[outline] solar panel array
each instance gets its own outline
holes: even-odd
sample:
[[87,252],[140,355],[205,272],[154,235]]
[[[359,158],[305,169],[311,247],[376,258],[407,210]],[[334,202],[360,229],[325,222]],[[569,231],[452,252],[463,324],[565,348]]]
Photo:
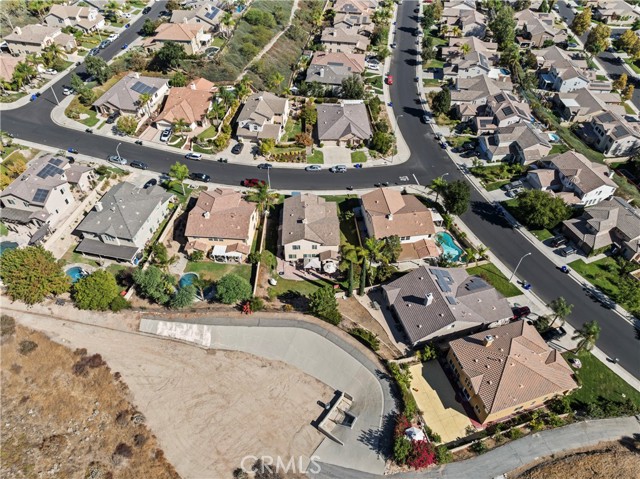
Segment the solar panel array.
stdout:
[[508,115],[512,115],[514,113],[513,109],[509,106],[506,106],[503,110],[504,114],[508,116]]
[[436,282],[440,288],[444,292],[451,292],[450,284],[453,284],[453,279],[447,271],[431,269],[429,270],[436,278]]
[[470,278],[467,283],[465,287],[467,290],[472,291],[484,288],[486,284],[485,285],[484,281],[479,278]]
[[46,179],[47,177],[51,177],[61,175],[65,172],[61,169],[51,164],[47,164],[38,172],[36,176],[40,177],[38,178]]
[[134,91],[140,94],[151,94],[155,93],[158,89],[155,87],[147,85],[145,83],[138,81],[130,88]]
[[60,166],[63,162],[64,160],[60,158],[54,158],[56,157],[49,159],[49,163],[52,164],[56,166]]
[[214,7],[213,7],[211,11],[206,13],[204,16],[208,19],[213,19],[218,15],[220,11],[218,8]]
[[454,305],[458,304],[456,298],[455,298],[451,296],[445,296],[450,305]]
[[44,201],[48,195],[49,191],[50,190],[44,189],[39,189],[41,188],[37,189],[33,199],[34,202],[44,202]]

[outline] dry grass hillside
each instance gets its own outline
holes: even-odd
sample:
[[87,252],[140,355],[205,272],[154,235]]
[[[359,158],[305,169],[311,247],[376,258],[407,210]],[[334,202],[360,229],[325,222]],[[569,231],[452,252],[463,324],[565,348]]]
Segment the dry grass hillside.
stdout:
[[157,440],[145,425],[144,418],[127,399],[129,395],[127,386],[119,380],[119,373],[112,373],[99,355],[92,355],[83,350],[73,351],[48,339],[45,335],[14,324],[3,315],[2,319],[1,372],[1,405],[2,413],[0,466],[3,478],[52,477],[101,479],[136,478],[174,479],[179,477],[158,446]]

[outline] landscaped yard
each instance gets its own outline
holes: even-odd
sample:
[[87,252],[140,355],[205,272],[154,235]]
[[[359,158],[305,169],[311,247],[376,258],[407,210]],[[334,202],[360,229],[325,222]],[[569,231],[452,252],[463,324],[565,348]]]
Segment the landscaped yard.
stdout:
[[626,59],[625,60],[626,64],[630,66],[630,67],[636,74],[640,74],[640,67],[638,67],[637,62],[634,62],[633,59],[629,58],[628,58]]
[[355,164],[360,163],[365,163],[367,160],[367,156],[365,152],[361,151],[355,151],[351,153],[351,162]]
[[566,152],[569,151],[569,147],[562,143],[557,143],[559,144],[554,144],[551,149],[549,154],[551,155],[556,154],[561,154]]
[[0,222],[0,236],[7,236],[9,231],[7,227],[3,224],[5,223]]
[[485,184],[485,189],[488,191],[493,191],[499,189],[503,186],[511,182],[510,178],[505,180],[500,180],[493,182]]
[[436,87],[440,86],[440,81],[436,79],[423,79],[423,86],[426,87]]
[[311,281],[312,280],[302,280],[300,281],[277,278],[278,283],[274,286],[270,286],[270,289],[274,290],[278,296],[286,293],[289,291],[296,292],[305,296],[309,296],[318,289],[328,285],[332,287],[334,283],[320,279]]
[[522,291],[513,284],[509,282],[508,278],[494,265],[490,263],[486,264],[467,268],[467,273],[471,275],[476,275],[482,278],[498,290],[502,294],[506,297],[511,297],[521,295]]
[[74,243],[67,251],[62,258],[65,262],[70,264],[75,263],[79,263],[86,264],[91,266],[98,267],[99,266],[97,262],[93,260],[88,257],[86,257],[81,254],[74,252],[74,249],[78,246]]
[[608,401],[623,402],[627,397],[638,407],[640,407],[640,393],[628,384],[589,352],[582,352],[577,356],[571,352],[567,352],[562,355],[567,359],[578,357],[582,364],[581,368],[575,371],[576,376],[581,380],[582,388],[574,391],[568,396],[574,408],[583,408],[588,404],[597,402],[598,398],[603,398]]
[[301,134],[302,126],[300,119],[295,119],[290,117],[287,121],[285,128],[285,133],[282,141],[286,142],[289,141],[294,141],[297,134]]
[[347,212],[353,212],[353,209],[359,206],[359,201],[357,197],[353,195],[336,195],[332,196],[323,196],[326,200],[338,203],[340,221],[341,239],[342,244],[348,243],[357,246],[361,245],[357,229],[355,215],[348,219],[344,216],[352,216],[347,214]]
[[475,137],[467,135],[459,135],[455,136],[451,136],[446,138],[447,142],[454,148],[459,147],[468,142],[477,140],[475,138]]
[[168,143],[170,147],[171,146],[177,148],[182,148],[184,145],[186,141],[186,137],[184,136],[173,135],[170,139]]
[[217,127],[211,124],[208,128],[201,132],[199,136],[198,137],[202,140],[204,140],[215,137],[217,133]]
[[623,105],[624,108],[626,113],[630,115],[635,115],[635,111],[629,104],[625,102]]
[[426,68],[441,69],[444,67],[444,62],[440,60],[434,59],[432,59],[427,63]]
[[[521,223],[525,223],[520,215],[518,207],[518,198],[514,198],[509,200],[501,202],[501,205],[513,216]],[[552,232],[547,229],[543,229],[539,230],[528,230],[541,241],[548,239],[554,236]]]
[[223,263],[217,263],[207,260],[197,262],[189,261],[185,269],[185,272],[193,272],[198,273],[199,277],[202,279],[213,281],[217,281],[225,275],[231,273],[239,275],[249,281],[251,280],[251,265],[247,264]]
[[312,154],[307,156],[307,163],[314,164],[323,164],[324,162],[324,157],[323,152],[319,150],[315,150]]
[[553,233],[546,229],[541,229],[543,230],[530,230],[531,233],[539,239],[537,240],[544,241],[553,237],[554,237]]

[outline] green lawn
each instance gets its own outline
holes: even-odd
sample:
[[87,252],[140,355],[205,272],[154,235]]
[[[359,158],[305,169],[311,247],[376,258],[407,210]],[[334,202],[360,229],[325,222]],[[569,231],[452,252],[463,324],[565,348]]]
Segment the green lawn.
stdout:
[[625,102],[623,105],[624,108],[626,113],[630,115],[635,115],[635,111],[629,104]]
[[84,113],[90,115],[86,118],[78,121],[88,127],[92,127],[95,126],[99,121],[100,123],[100,119],[97,115],[97,112],[94,110],[88,110]]
[[554,237],[553,233],[546,229],[542,229],[540,230],[530,230],[531,233],[539,239],[537,240],[544,241],[553,237]]
[[426,68],[442,69],[444,66],[444,62],[440,60],[434,59],[430,60],[429,60],[426,66]]
[[119,263],[114,263],[105,268],[108,272],[109,272],[115,276],[122,270],[126,269],[130,267],[130,265],[127,265]]
[[467,135],[459,135],[455,136],[451,136],[446,138],[447,141],[453,148],[460,147],[464,144],[471,141],[475,141],[475,137],[474,137]]
[[327,196],[323,196],[326,200],[338,203],[338,207],[341,214],[340,217],[341,243],[344,244],[348,243],[356,246],[360,245],[359,235],[358,235],[355,217],[348,219],[344,217],[344,213],[350,211],[359,206],[359,199],[353,195],[331,195]]
[[7,236],[9,231],[8,232],[8,228],[3,224],[5,223],[0,222],[0,236]]
[[193,272],[198,273],[199,277],[206,280],[217,281],[225,275],[231,273],[239,275],[249,281],[251,280],[251,265],[247,264],[223,263],[217,263],[206,260],[198,262],[189,261],[185,269],[185,272]]
[[81,254],[74,252],[74,250],[77,245],[73,244],[67,251],[62,258],[65,262],[70,264],[75,263],[80,263],[85,264],[96,267],[99,267],[98,263],[88,257],[86,257]]
[[494,265],[490,263],[486,264],[467,268],[467,273],[471,275],[478,275],[498,290],[502,294],[506,297],[511,297],[521,295],[522,291],[513,284],[508,281],[508,278]]
[[319,150],[315,150],[312,154],[307,156],[307,163],[312,164],[323,164],[324,162],[324,157],[323,152]]
[[631,68],[636,74],[640,74],[640,67],[638,67],[637,63],[632,60],[631,58],[626,58],[625,61]]
[[441,82],[439,80],[435,79],[423,79],[423,86],[426,87],[436,87],[440,86]]
[[302,280],[300,281],[277,278],[277,285],[269,287],[276,292],[278,296],[286,293],[290,291],[292,292],[296,292],[304,296],[308,296],[320,288],[328,285],[333,287],[333,283],[323,280],[316,280],[312,281],[308,280]]
[[173,135],[170,139],[168,143],[170,147],[171,146],[177,148],[182,148],[186,142],[186,137],[183,136]]
[[217,127],[213,125],[210,125],[209,127],[202,132],[199,136],[200,139],[205,140],[209,138],[213,138],[217,133]]
[[561,154],[566,152],[569,151],[569,147],[568,147],[564,144],[554,144],[551,149],[549,154],[551,155],[556,154]]
[[487,191],[493,191],[499,189],[503,186],[511,182],[510,178],[505,180],[500,180],[488,183],[484,186]]
[[589,352],[582,352],[577,356],[571,352],[567,352],[562,355],[567,359],[578,357],[582,363],[582,367],[574,372],[580,380],[583,387],[574,391],[568,396],[574,408],[584,408],[587,404],[594,403],[600,397],[612,402],[620,402],[624,401],[624,397],[631,399],[636,406],[640,408],[640,393],[628,384]]
[[212,47],[216,47],[220,48],[224,45],[225,41],[223,38],[219,37],[215,37],[212,42],[210,46]]
[[351,162],[354,163],[365,163],[367,160],[367,156],[365,152],[363,151],[355,151],[351,153]]
[[300,119],[295,119],[290,117],[287,122],[285,126],[285,132],[284,136],[283,141],[294,141],[297,134],[300,134],[302,130],[302,124]]
[[634,204],[635,205],[640,205],[640,192],[636,186],[635,186],[624,177],[616,174],[613,177],[614,182],[618,185],[618,189],[616,195],[621,197]]
[[376,74],[371,75],[369,71],[365,75],[365,83],[368,84],[372,85],[374,88],[378,89],[382,89],[383,87],[383,80],[381,75],[374,75]]
[[194,189],[185,184],[184,187],[184,194],[183,189],[180,183],[176,181],[174,181],[169,184],[164,185],[168,192],[172,193],[178,198],[181,203],[185,203],[187,201]]
[[436,47],[447,44],[447,41],[435,36],[431,35],[426,35],[425,38],[427,37],[431,37],[433,39],[433,43],[434,47]]

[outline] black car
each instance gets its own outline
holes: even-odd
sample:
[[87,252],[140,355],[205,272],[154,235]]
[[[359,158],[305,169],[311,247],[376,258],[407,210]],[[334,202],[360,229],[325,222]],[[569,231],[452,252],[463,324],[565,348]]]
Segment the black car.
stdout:
[[120,115],[120,113],[121,112],[117,111],[109,115],[109,116],[106,121],[107,124],[112,124],[116,122]]
[[151,10],[151,7],[146,7],[142,10],[142,14],[144,15],[148,14]]
[[241,153],[244,147],[244,144],[242,143],[238,143],[232,148],[231,152],[236,155]]
[[561,236],[559,236],[552,239],[549,244],[551,247],[556,248],[566,245],[567,241],[568,241],[565,237]]
[[259,170],[260,169],[271,169],[274,167],[271,164],[267,163],[262,163],[258,165]]
[[144,170],[146,170],[148,169],[148,165],[146,163],[139,161],[131,161],[130,164],[130,166],[136,168]]
[[550,341],[557,340],[563,337],[567,334],[566,330],[562,327],[557,327],[559,328],[552,328],[548,330],[541,333],[541,337],[546,341]]
[[192,180],[206,182],[206,183],[210,182],[210,176],[206,174],[202,173],[191,173],[190,177]]
[[512,320],[518,320],[529,315],[531,312],[530,308],[527,306],[524,306],[520,307],[516,307],[512,308],[513,315]]
[[157,185],[158,182],[157,179],[153,178],[149,180],[144,184],[143,189],[147,189],[153,186]]

